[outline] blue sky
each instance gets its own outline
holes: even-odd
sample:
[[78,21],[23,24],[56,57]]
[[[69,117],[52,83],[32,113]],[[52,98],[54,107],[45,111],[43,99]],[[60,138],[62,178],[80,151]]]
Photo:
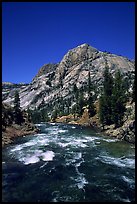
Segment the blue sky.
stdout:
[[77,2],[31,2],[3,2],[2,5],[2,81],[6,81],[16,83],[24,82],[29,83],[36,74],[41,66],[47,63],[56,63],[60,61],[69,49],[71,49],[83,43],[87,43],[101,51],[108,51],[112,53],[128,57],[130,59],[134,59],[135,55],[135,2]]

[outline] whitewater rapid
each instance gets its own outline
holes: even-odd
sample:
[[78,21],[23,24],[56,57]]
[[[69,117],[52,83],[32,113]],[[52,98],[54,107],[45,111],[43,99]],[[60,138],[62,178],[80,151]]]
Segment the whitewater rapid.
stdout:
[[[110,138],[106,136],[102,136],[94,131],[79,126],[53,123],[49,124],[40,123],[36,125],[42,130],[41,133],[25,137],[20,140],[20,143],[9,146],[5,151],[4,165],[6,166],[6,162],[11,158],[11,160],[19,165],[24,165],[23,168],[28,169],[28,176],[30,173],[30,169],[37,169],[38,178],[49,179],[49,185],[53,182],[52,178],[56,179],[60,178],[60,183],[58,186],[59,192],[54,186],[50,187],[51,198],[51,202],[66,201],[90,201],[98,200],[103,194],[105,202],[105,194],[109,194],[112,196],[109,198],[115,201],[134,200],[134,193],[135,181],[134,177],[135,163],[135,154],[132,145],[127,146],[127,144],[114,138]],[[98,199],[95,195],[91,196],[93,193],[92,186],[97,189]],[[127,187],[131,190],[130,196],[126,196],[126,190]],[[63,195],[62,187],[67,189]],[[31,174],[32,177],[27,177],[31,180],[35,175]],[[41,183],[41,185],[45,185],[48,189],[48,184]],[[71,195],[71,191],[75,191],[75,195]],[[34,194],[34,198],[32,195],[32,201],[36,199]],[[87,192],[91,189],[91,195]],[[79,199],[78,196],[82,189]],[[19,191],[21,191],[19,183]],[[121,187],[124,183],[123,189]],[[117,189],[116,193],[114,189]]]

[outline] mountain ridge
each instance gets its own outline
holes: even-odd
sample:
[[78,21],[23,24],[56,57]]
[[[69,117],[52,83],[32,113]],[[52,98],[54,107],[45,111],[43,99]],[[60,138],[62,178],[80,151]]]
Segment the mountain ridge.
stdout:
[[[58,98],[62,98],[67,100],[71,98],[73,105],[72,94],[74,83],[80,89],[81,87],[85,87],[87,83],[88,78],[88,74],[90,71],[91,80],[93,84],[97,87],[97,93],[99,94],[102,85],[103,73],[106,64],[109,68],[113,76],[117,69],[121,69],[120,70],[125,77],[130,76],[132,81],[135,75],[135,65],[132,61],[127,58],[106,52],[100,51],[86,43],[83,44],[71,49],[63,56],[62,60],[58,63],[53,63],[55,64],[50,63],[46,64],[41,67],[36,75],[28,85],[23,88],[19,88],[20,100],[22,109],[27,109],[28,107],[32,109],[41,105],[43,100],[47,106],[50,103],[54,103]],[[8,103],[12,105],[14,97],[14,90],[11,90],[6,96],[2,102]],[[52,108],[54,110],[54,104]],[[132,86],[129,88],[132,89]]]

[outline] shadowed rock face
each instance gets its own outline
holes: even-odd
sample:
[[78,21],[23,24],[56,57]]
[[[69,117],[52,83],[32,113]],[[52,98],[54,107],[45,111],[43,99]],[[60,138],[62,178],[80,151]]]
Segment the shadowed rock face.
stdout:
[[[87,44],[83,44],[68,51],[59,64],[46,64],[40,68],[37,75],[33,79],[30,84],[22,88],[19,88],[20,100],[22,109],[26,109],[28,106],[32,109],[39,106],[44,99],[45,104],[49,104],[56,100],[57,98],[61,98],[65,99],[72,98],[72,92],[74,84],[76,84],[78,88],[87,83],[88,79],[88,73],[90,72],[92,84],[93,83],[96,85],[98,90],[100,89],[102,82],[104,69],[107,63],[109,67],[112,74],[114,74],[117,69],[120,69],[122,73],[126,76],[131,75],[131,79],[135,73],[135,66],[134,62],[124,57],[115,55],[116,54],[111,54],[106,52],[102,52],[94,48]],[[2,101],[12,105],[14,96],[14,93],[11,89],[5,96],[4,101]],[[3,90],[4,92],[4,87]]]

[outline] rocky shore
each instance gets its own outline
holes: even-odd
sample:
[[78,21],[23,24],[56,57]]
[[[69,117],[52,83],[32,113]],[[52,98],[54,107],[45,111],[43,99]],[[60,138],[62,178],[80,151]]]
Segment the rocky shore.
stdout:
[[2,147],[3,147],[8,144],[12,143],[16,137],[24,136],[34,134],[39,132],[40,130],[33,125],[34,124],[28,123],[30,124],[25,125],[27,124],[20,125],[22,126],[15,124],[11,125],[13,126],[9,126],[5,129],[6,130],[2,132]]
[[130,114],[125,113],[124,121],[122,126],[118,128],[115,128],[115,126],[113,124],[108,126],[104,126],[104,128],[102,128],[101,124],[100,124],[98,115],[96,114],[94,117],[90,118],[89,117],[88,113],[88,109],[85,108],[84,112],[81,118],[79,118],[71,114],[67,116],[63,116],[59,118],[56,119],[56,122],[61,122],[70,124],[83,125],[81,126],[92,127],[96,129],[96,130],[111,137],[115,137],[121,140],[124,140],[130,143],[136,144],[135,143],[135,103],[128,103],[127,105],[127,109],[128,111],[130,107]]

